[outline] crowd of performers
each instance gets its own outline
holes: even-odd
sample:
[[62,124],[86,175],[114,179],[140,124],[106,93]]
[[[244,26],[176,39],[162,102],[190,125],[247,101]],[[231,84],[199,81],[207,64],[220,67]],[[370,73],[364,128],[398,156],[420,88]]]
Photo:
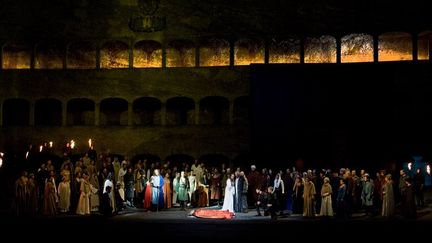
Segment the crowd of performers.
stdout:
[[354,170],[345,168],[338,171],[324,170],[308,170],[304,172],[298,171],[294,168],[274,172],[270,169],[263,168],[260,173],[254,164],[246,173],[239,168],[229,168],[224,164],[209,167],[202,161],[196,161],[190,165],[185,162],[175,165],[167,161],[163,163],[141,160],[134,164],[126,157],[123,161],[107,156],[97,156],[87,153],[77,161],[72,162],[70,158],[65,157],[63,164],[57,169],[50,160],[41,164],[37,171],[23,171],[15,183],[15,207],[17,215],[52,215],[69,213],[83,215],[94,213],[101,213],[105,215],[113,215],[127,208],[142,208],[153,211],[177,207],[183,210],[189,208],[219,205],[225,210],[235,213],[245,213],[252,208],[256,208],[257,216],[269,215],[274,219],[281,215],[299,214],[305,217],[334,217],[344,219],[350,218],[353,213],[391,217],[397,212],[407,218],[416,218],[417,207],[424,207],[423,191],[424,187],[424,178],[420,168],[410,177],[402,169],[396,181],[382,169],[373,178],[362,169],[359,174]]

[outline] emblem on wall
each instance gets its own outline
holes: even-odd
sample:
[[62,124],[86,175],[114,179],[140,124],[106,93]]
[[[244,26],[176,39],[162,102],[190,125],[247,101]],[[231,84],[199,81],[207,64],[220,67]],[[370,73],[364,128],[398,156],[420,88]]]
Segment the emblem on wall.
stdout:
[[138,4],[140,12],[139,15],[130,19],[130,27],[133,31],[140,32],[154,32],[163,30],[166,26],[166,22],[165,17],[156,15],[156,13],[159,8],[160,0],[138,0]]

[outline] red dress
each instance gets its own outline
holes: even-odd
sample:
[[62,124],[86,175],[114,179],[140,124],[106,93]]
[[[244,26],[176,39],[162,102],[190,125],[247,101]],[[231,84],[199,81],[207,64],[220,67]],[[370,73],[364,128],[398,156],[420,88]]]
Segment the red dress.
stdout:
[[146,209],[150,209],[152,204],[152,188],[150,184],[147,184],[145,191],[144,202],[144,208]]
[[192,214],[196,217],[202,218],[221,219],[231,219],[233,218],[235,214],[232,212],[227,211],[229,210],[218,210],[202,209],[198,209]]

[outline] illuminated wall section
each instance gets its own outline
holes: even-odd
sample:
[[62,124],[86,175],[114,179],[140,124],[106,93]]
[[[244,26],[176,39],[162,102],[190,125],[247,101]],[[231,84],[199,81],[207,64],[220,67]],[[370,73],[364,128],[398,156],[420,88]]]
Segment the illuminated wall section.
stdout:
[[305,55],[304,59],[305,63],[336,63],[336,39],[331,36],[322,36],[318,38],[306,38],[305,43]]
[[300,63],[300,40],[296,39],[279,40],[273,39],[270,44],[269,49],[269,63]]
[[373,47],[373,38],[371,35],[363,34],[353,34],[342,37],[341,42],[341,62],[345,63],[356,62],[374,62]]
[[200,55],[200,66],[229,66],[230,62],[230,45],[228,41],[220,39],[211,39],[201,43],[199,51]]
[[5,69],[29,69],[30,67],[31,55],[31,48],[24,44],[13,43],[6,45],[3,49],[3,54],[2,67]]
[[265,49],[264,47],[264,43],[262,40],[240,39],[242,40],[238,40],[235,44],[234,51],[234,64],[237,65],[248,65],[252,63],[264,63],[264,53]]
[[67,56],[67,68],[76,69],[89,69],[96,68],[96,49],[92,43],[90,42],[74,42],[76,43],[71,43],[68,49]]
[[101,47],[100,54],[100,67],[103,68],[128,68],[129,66],[129,45],[123,42],[117,41],[109,41],[111,42],[107,42]]
[[192,41],[184,40],[175,40],[170,42],[167,49],[166,50],[166,66],[169,67],[194,67],[195,65],[195,46],[193,42]]
[[65,48],[59,45],[52,43],[42,43],[37,45],[36,49],[35,62],[35,68],[38,69],[59,69],[63,68],[63,61],[65,50]]
[[386,33],[379,36],[378,45],[379,52],[378,53],[378,61],[397,61],[412,60],[412,40],[411,35],[407,33],[395,32]]
[[423,32],[418,35],[418,60],[429,60],[430,46],[430,45],[432,41],[432,31],[425,31],[427,32]]
[[136,68],[145,68],[158,67],[162,67],[162,46],[159,42],[151,40],[145,40],[137,42],[134,46],[133,51],[133,55],[134,59],[133,62],[133,66]]

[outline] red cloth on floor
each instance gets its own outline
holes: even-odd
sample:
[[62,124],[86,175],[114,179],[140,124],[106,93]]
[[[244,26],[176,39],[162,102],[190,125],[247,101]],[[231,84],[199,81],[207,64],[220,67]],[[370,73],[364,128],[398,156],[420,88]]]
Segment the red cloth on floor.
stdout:
[[221,219],[231,219],[234,217],[234,213],[230,212],[227,210],[216,210],[202,209],[198,209],[192,214],[196,217],[202,218]]

